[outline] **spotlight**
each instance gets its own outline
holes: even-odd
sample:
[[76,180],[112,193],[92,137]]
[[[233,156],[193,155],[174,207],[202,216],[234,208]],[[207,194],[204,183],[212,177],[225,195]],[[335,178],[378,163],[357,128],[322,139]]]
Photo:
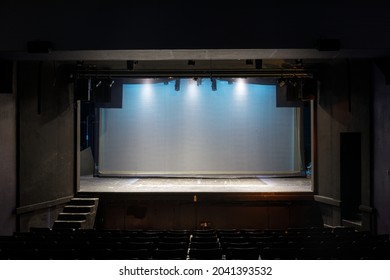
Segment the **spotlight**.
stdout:
[[212,91],[216,91],[217,90],[217,86],[216,79],[215,78],[211,78],[211,85]]
[[176,79],[175,82],[175,91],[180,91],[180,79]]
[[101,79],[96,85],[96,88],[100,86],[102,83]]
[[202,84],[202,78],[197,78],[196,83],[197,81],[197,86],[203,85]]
[[280,88],[284,87],[286,83],[286,80],[283,78],[281,78],[277,80],[277,82]]
[[115,81],[111,79],[109,79],[108,82],[108,84],[110,88],[114,85]]

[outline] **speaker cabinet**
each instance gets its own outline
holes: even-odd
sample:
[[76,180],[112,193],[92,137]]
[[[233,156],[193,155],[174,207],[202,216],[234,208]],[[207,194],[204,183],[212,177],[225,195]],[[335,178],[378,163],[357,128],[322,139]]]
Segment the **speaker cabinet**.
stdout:
[[89,98],[90,94],[89,93],[89,80],[87,79],[77,79],[75,83],[75,99],[77,100],[86,101],[90,101]]

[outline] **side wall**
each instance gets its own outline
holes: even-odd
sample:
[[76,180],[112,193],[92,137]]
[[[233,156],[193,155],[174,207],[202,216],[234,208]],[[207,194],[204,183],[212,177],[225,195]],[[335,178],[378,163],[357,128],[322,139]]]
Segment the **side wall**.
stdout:
[[376,211],[377,219],[377,229],[378,233],[390,233],[390,215],[389,211],[390,199],[390,149],[389,145],[390,141],[390,85],[385,83],[385,77],[379,69],[375,65],[373,68],[373,85],[374,89],[373,94],[373,111],[372,115],[373,129],[373,165],[372,169],[373,175],[373,187],[374,197],[373,199]]
[[19,119],[20,151],[19,180],[19,203],[17,211],[19,218],[21,231],[25,231],[32,227],[50,227],[55,219],[63,204],[67,202],[74,195],[75,183],[75,135],[74,128],[75,120],[72,85],[69,72],[64,65],[60,65],[54,62],[36,62],[19,62],[18,74]]
[[340,155],[340,141],[341,133],[350,132],[358,132],[361,136],[361,188],[352,191],[360,193],[361,203],[359,207],[362,229],[370,229],[371,225],[370,180],[370,87],[370,63],[365,60],[335,60],[324,67],[320,73],[320,89],[316,107],[317,117],[317,164],[316,169],[317,183],[315,187],[316,199],[321,205],[324,223],[331,226],[343,225],[341,207],[343,202],[341,198]]
[[17,186],[16,161],[16,96],[15,75],[15,70],[13,70],[13,93],[4,93],[0,92],[0,235],[11,235],[16,229],[16,214],[15,216]]

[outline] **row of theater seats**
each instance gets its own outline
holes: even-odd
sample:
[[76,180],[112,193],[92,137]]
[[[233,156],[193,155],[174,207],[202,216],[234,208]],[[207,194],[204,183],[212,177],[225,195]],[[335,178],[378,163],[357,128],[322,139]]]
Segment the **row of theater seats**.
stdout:
[[77,260],[92,259],[114,260],[133,259],[180,259],[184,260],[199,259],[253,259],[257,260],[294,259],[308,260],[315,259],[390,259],[390,243],[388,234],[376,235],[366,232],[358,232],[354,228],[342,227],[334,228],[292,228],[284,230],[230,229],[190,230],[57,230],[34,228],[29,232],[14,233],[13,236],[0,236],[0,259],[43,259]]

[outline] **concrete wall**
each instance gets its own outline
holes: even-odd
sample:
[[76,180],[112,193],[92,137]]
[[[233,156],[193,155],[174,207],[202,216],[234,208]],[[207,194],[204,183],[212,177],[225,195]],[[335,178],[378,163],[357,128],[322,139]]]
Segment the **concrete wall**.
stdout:
[[373,132],[373,165],[372,169],[373,175],[373,186],[374,198],[373,197],[377,218],[377,229],[378,233],[390,233],[390,215],[389,211],[390,199],[390,144],[390,107],[390,85],[385,83],[385,77],[379,69],[375,65],[373,68],[373,84],[374,88],[373,93],[373,110],[372,114]]
[[56,206],[64,203],[74,195],[75,183],[75,133],[74,129],[75,121],[72,84],[70,79],[69,72],[64,66],[60,66],[54,62],[20,62],[18,68],[19,120],[20,148],[19,185],[19,201],[18,214],[20,214],[20,230],[27,230],[31,223],[22,216],[27,215],[32,219],[43,223],[34,222],[33,226],[48,226],[54,214],[44,214],[51,219],[44,222],[41,218],[37,219],[30,213],[38,210],[37,215]]
[[12,93],[0,93],[0,235],[11,235],[16,229],[16,217],[15,213],[16,205],[17,181],[16,164],[16,106],[16,88],[14,83],[14,89]]
[[354,60],[350,61],[342,60],[334,60],[322,68],[319,75],[321,84],[320,91],[317,101],[317,141],[318,145],[317,172],[316,198],[321,204],[323,213],[324,223],[333,226],[342,224],[342,218],[340,210],[343,201],[341,201],[340,171],[340,133],[347,132],[357,132],[361,133],[361,160],[362,164],[361,169],[361,189],[356,191],[361,193],[362,228],[369,228],[371,222],[366,216],[366,211],[370,212],[370,118],[370,71],[369,62],[364,60]]

